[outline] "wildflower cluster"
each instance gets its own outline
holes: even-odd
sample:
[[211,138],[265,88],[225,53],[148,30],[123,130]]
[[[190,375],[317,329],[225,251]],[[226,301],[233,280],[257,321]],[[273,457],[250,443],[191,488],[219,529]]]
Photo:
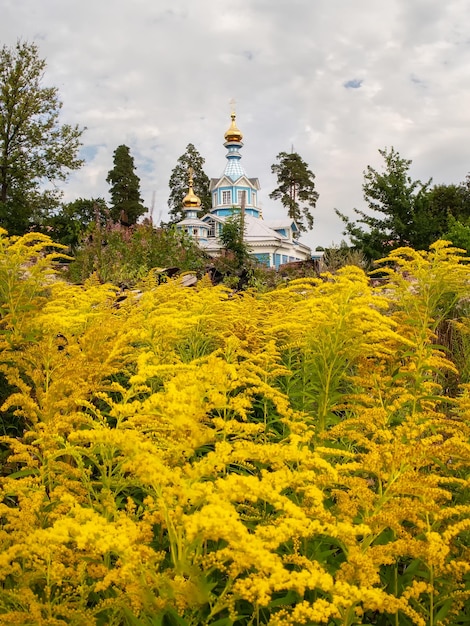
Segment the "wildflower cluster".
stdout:
[[[462,624],[470,607],[469,510],[469,441],[470,385],[465,367],[470,321],[467,305],[468,272],[459,251],[440,241],[426,254],[402,248],[383,261],[388,281],[376,288],[360,268],[348,267],[335,274],[295,280],[265,294],[253,290],[237,295],[204,279],[189,290],[177,279],[160,284],[151,272],[125,300],[112,287],[91,279],[83,285],[70,285],[53,272],[58,251],[47,237],[32,235],[12,239],[0,234],[0,364],[2,415],[0,500],[0,624],[73,625],[206,625],[222,626],[326,624],[332,626]],[[452,329],[452,342],[438,343],[443,327]]]

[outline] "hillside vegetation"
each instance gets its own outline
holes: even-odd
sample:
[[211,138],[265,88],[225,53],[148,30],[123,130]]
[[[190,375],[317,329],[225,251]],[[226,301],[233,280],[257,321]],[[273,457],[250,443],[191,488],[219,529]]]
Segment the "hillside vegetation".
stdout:
[[469,501],[470,331],[469,272],[459,252],[444,241],[434,244],[428,253],[401,247],[380,264],[382,280],[377,286],[359,267],[346,267],[333,274],[288,281],[273,290],[235,293],[204,278],[193,288],[184,288],[179,277],[162,284],[151,270],[124,299],[115,287],[92,278],[82,285],[72,285],[53,272],[62,251],[46,236],[32,233],[16,238],[0,237],[0,383],[2,419],[0,499],[0,624],[32,625],[227,626],[322,624],[338,626],[466,624],[470,606]]

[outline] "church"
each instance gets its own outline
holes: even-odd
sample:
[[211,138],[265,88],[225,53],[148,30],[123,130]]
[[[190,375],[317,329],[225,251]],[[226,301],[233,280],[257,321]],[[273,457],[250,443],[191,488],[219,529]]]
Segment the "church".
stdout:
[[240,151],[243,146],[243,136],[236,123],[236,114],[232,113],[230,126],[224,136],[227,162],[221,177],[211,179],[210,187],[212,202],[210,212],[198,218],[201,207],[201,201],[194,193],[192,175],[190,175],[189,190],[183,201],[183,209],[186,217],[176,225],[177,229],[188,234],[197,240],[200,246],[211,256],[218,256],[223,248],[219,237],[226,219],[236,213],[242,213],[243,217],[244,240],[248,247],[252,256],[260,262],[271,268],[277,268],[286,263],[311,259],[312,255],[311,249],[296,238],[298,228],[295,222],[289,218],[272,221],[264,219],[258,204],[258,193],[260,186],[258,178],[248,178],[242,165]]

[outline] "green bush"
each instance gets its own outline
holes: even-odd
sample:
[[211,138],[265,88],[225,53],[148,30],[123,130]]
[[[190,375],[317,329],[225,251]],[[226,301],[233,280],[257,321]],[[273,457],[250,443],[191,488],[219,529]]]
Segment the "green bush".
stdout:
[[109,224],[105,227],[95,226],[80,247],[68,269],[68,276],[71,281],[81,283],[94,273],[101,282],[132,286],[152,269],[157,268],[177,267],[181,271],[202,271],[207,263],[207,257],[200,249],[195,241],[183,234],[178,233],[175,229],[156,229],[148,222],[127,228],[118,224]]

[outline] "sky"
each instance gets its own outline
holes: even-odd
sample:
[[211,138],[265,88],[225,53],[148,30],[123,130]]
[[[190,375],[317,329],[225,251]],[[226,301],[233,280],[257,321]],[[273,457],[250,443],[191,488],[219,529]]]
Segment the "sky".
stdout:
[[244,136],[242,163],[248,176],[260,180],[259,202],[265,219],[278,219],[286,215],[280,202],[268,199],[277,182],[270,169],[280,151],[296,151],[313,171],[319,198],[314,213],[314,227],[301,241],[312,247],[338,245],[345,237],[335,209],[353,217],[353,208],[366,209],[361,189],[368,164],[380,171],[384,163],[378,149],[394,147],[402,157],[412,160],[410,176],[424,181],[432,177],[434,184],[462,183],[470,169],[470,3],[466,0],[262,0],[133,0],[0,0],[0,45],[12,46],[19,40],[36,43],[47,64],[43,85],[56,87],[63,103],[60,121],[85,127],[81,155],[86,164],[63,184],[64,200],[102,197],[109,201],[108,171],[113,167],[113,152],[121,143],[129,146],[141,184],[142,197],[157,223],[167,218],[170,174],[189,143],[193,143],[205,160],[205,171],[210,178],[221,176],[225,166],[224,134],[230,124],[231,103],[234,99],[238,125]]

